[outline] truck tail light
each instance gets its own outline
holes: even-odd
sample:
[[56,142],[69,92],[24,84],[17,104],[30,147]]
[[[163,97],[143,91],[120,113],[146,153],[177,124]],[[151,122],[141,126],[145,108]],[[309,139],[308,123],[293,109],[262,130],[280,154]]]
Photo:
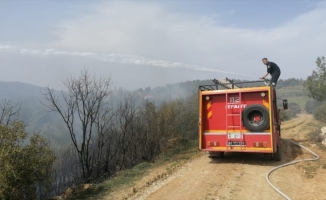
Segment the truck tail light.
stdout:
[[253,147],[262,147],[266,148],[267,147],[267,143],[265,142],[254,142],[253,145]]
[[207,143],[207,147],[215,147],[219,146],[219,142],[213,141],[208,141]]

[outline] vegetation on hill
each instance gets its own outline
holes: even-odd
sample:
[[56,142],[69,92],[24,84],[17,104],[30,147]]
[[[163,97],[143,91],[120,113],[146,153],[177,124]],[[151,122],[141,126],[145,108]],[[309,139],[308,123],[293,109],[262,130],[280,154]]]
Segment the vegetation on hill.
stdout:
[[[188,96],[188,98],[181,98],[167,101],[163,101],[158,105],[155,104],[153,99],[146,99],[139,91],[135,94],[129,92],[123,91],[122,99],[119,98],[121,94],[111,92],[109,88],[111,83],[110,79],[104,78],[98,81],[91,76],[88,71],[83,71],[79,77],[67,80],[66,85],[69,92],[63,93],[61,97],[55,95],[50,88],[46,88],[43,92],[48,102],[47,108],[59,114],[66,127],[67,133],[72,138],[72,145],[60,151],[54,166],[56,170],[55,178],[56,180],[55,190],[59,191],[64,189],[68,186],[102,181],[110,177],[118,171],[125,169],[131,168],[140,163],[145,161],[150,162],[168,147],[173,140],[186,140],[197,137],[197,95]],[[59,103],[58,99],[63,99],[65,105]]]

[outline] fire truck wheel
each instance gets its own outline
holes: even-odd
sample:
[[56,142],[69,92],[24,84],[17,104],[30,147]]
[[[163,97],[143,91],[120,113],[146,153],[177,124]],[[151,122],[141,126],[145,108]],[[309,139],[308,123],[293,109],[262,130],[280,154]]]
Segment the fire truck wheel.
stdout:
[[263,153],[263,160],[272,160],[272,153]]
[[247,129],[252,132],[260,132],[266,130],[269,126],[269,114],[268,110],[265,106],[258,104],[253,104],[248,106],[243,110],[242,114],[243,124],[245,127]]
[[281,159],[281,157],[280,146],[277,146],[277,149],[275,153],[274,152],[272,156],[273,160],[277,161],[280,161]]
[[224,156],[224,152],[207,152],[207,156],[210,158],[223,158]]

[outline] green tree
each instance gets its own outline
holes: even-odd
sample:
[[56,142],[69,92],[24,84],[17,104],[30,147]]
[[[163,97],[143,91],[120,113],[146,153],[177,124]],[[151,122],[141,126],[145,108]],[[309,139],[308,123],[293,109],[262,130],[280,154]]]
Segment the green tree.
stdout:
[[9,199],[13,200],[17,199],[41,199],[45,197],[49,191],[51,184],[52,165],[55,159],[54,153],[45,139],[39,135],[35,134],[30,136],[25,130],[25,127],[22,122],[16,121],[8,125],[0,124],[0,181],[0,199]]
[[326,102],[323,103],[323,104],[317,107],[314,113],[314,118],[320,121],[325,122],[326,122]]
[[317,65],[317,69],[313,71],[312,75],[307,78],[303,85],[306,89],[308,91],[308,95],[313,98],[319,101],[325,101],[326,99],[326,61],[324,57],[318,57],[316,63]]

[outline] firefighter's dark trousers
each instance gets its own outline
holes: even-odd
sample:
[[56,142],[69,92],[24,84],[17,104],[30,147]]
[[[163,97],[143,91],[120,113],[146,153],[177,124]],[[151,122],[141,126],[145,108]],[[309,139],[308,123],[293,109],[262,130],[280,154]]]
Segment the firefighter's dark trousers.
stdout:
[[275,87],[278,80],[280,76],[281,72],[279,69],[278,71],[276,71],[272,74],[271,83],[274,87]]

